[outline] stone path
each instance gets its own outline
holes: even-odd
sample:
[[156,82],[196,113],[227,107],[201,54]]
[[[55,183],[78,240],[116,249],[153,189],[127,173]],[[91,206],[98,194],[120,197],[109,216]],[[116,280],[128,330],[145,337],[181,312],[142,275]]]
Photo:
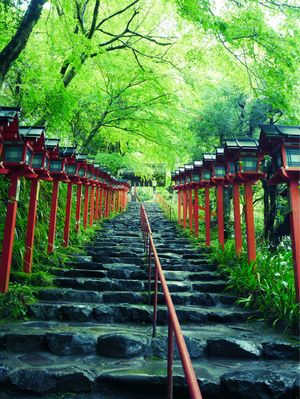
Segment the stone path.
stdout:
[[[30,307],[31,319],[27,321],[0,325],[0,399],[44,397],[51,399],[66,398],[90,399],[131,398],[165,398],[167,341],[166,312],[161,293],[159,297],[158,326],[156,339],[151,338],[152,307],[147,306],[147,275],[143,260],[143,246],[140,235],[139,204],[130,204],[129,211],[104,224],[104,230],[99,231],[93,244],[87,247],[87,256],[74,256],[71,264],[55,272],[55,283],[58,288],[44,289],[40,292],[40,301]],[[299,387],[299,375],[297,371],[298,346],[295,338],[277,334],[256,319],[252,313],[234,305],[235,298],[224,290],[225,284],[204,252],[196,251],[185,239],[178,236],[175,225],[164,218],[157,205],[149,203],[146,207],[148,213],[159,255],[200,384],[204,398],[245,399],[297,398]],[[180,361],[176,353],[175,368],[176,398],[187,398]]]

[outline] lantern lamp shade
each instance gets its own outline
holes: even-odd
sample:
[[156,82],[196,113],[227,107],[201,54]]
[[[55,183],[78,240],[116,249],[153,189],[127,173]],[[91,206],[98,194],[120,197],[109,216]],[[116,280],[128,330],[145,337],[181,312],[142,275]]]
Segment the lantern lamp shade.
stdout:
[[237,171],[244,172],[257,172],[259,168],[258,159],[258,155],[251,153],[252,154],[246,153],[241,153],[240,158],[239,156],[239,161],[236,163]]
[[55,173],[60,173],[64,171],[64,163],[62,159],[58,159],[60,160],[50,160],[50,164],[49,171]]
[[33,153],[32,149],[25,143],[18,143],[12,144],[4,143],[4,150],[3,157],[5,164],[12,165],[24,164],[28,166],[32,166],[31,165]]
[[203,170],[202,173],[202,180],[210,180],[211,176],[211,174],[210,170]]
[[289,168],[300,168],[300,150],[299,146],[297,147],[285,147],[286,157],[286,167]]
[[90,170],[88,170],[87,173],[87,178],[90,179],[92,178],[93,172]]
[[220,178],[224,178],[225,176],[225,166],[221,165],[216,165],[214,169],[214,173],[215,177]]
[[37,153],[35,152],[33,156],[32,163],[32,168],[35,169],[43,169],[45,164],[45,162],[47,158],[44,153]]
[[200,181],[200,172],[195,170],[192,173],[192,182],[195,183],[199,183]]
[[82,167],[79,167],[78,175],[81,177],[85,177],[86,173],[85,167],[84,166],[80,166]]
[[66,174],[70,176],[72,176],[76,175],[77,165],[75,164],[71,165],[66,165],[65,170],[66,170]]

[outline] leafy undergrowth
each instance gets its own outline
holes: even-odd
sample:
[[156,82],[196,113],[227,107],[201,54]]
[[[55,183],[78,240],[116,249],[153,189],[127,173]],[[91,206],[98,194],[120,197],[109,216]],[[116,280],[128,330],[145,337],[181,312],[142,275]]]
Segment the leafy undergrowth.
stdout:
[[227,288],[237,293],[239,297],[237,303],[244,305],[245,307],[257,309],[262,312],[264,319],[269,322],[272,322],[273,326],[278,325],[283,328],[296,331],[299,326],[299,307],[295,300],[294,272],[290,239],[285,237],[275,251],[271,252],[267,247],[261,246],[257,251],[257,261],[249,266],[247,259],[247,255],[243,253],[238,257],[235,253],[235,247],[234,240],[227,241],[224,252],[220,247],[214,246],[211,255],[211,259],[219,264],[219,270],[227,276],[228,282]]
[[26,318],[27,312],[27,306],[35,302],[36,301],[35,294],[35,289],[32,287],[27,285],[23,285],[19,283],[11,283],[9,288],[9,292],[5,294],[0,296],[0,318],[2,321],[7,320],[17,320]]
[[[0,321],[27,319],[27,306],[37,301],[36,297],[39,290],[48,287],[54,287],[54,281],[53,269],[58,268],[67,267],[66,263],[69,261],[71,256],[75,254],[84,254],[85,252],[81,245],[91,240],[95,233],[95,228],[90,228],[78,236],[77,245],[73,245],[66,248],[64,247],[59,248],[52,254],[40,253],[40,263],[33,265],[32,273],[27,273],[17,270],[11,272],[9,288],[8,293],[0,295]],[[99,221],[97,225],[98,230],[101,225]]]

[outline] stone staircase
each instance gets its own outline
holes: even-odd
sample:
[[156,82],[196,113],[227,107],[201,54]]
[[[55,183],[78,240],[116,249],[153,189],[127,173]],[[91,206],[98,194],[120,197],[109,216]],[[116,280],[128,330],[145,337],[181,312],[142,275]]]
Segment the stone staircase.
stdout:
[[[104,223],[104,229],[99,231],[94,242],[86,248],[86,256],[74,255],[72,262],[63,269],[54,270],[56,288],[40,290],[38,302],[30,306],[31,320],[0,325],[0,399],[44,397],[56,399],[61,398],[97,399],[124,398],[164,398],[166,390],[167,315],[162,294],[158,297],[159,303],[157,337],[151,337],[152,308],[147,305],[147,274],[143,259],[144,249],[140,234],[139,205],[131,202],[128,212]],[[298,345],[295,337],[280,335],[269,328],[253,313],[234,305],[235,297],[224,290],[226,284],[209,261],[207,253],[195,250],[186,239],[179,236],[175,225],[166,220],[156,204],[147,204],[146,208],[152,228],[154,239],[199,382],[204,399],[246,399],[297,398],[299,390],[298,355]],[[175,398],[188,397],[180,361],[176,350],[174,368]]]

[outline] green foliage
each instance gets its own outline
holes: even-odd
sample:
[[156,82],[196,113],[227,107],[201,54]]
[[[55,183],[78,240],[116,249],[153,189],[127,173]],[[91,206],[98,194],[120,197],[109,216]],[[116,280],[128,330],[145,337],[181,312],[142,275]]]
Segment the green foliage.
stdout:
[[37,286],[37,287],[46,286],[51,286],[53,283],[53,276],[44,271],[39,271],[30,273],[18,272],[13,272],[11,275],[11,280],[12,282],[17,283],[24,285]]
[[17,284],[10,284],[9,291],[6,295],[0,294],[0,320],[18,320],[26,317],[27,311],[27,306],[35,302],[34,292],[33,288],[29,286],[16,283]]
[[270,252],[268,248],[264,246],[260,246],[257,252],[257,261],[249,266],[245,252],[239,258],[235,254],[234,240],[230,240],[226,242],[224,251],[215,244],[212,254],[212,261],[218,263],[220,271],[226,275],[228,279],[228,283],[227,288],[237,293],[240,297],[237,302],[247,307],[255,308],[261,311],[265,319],[275,324],[279,324],[287,328],[296,330],[299,323],[298,315],[299,307],[295,300],[294,272],[290,239],[286,236],[274,252]]

